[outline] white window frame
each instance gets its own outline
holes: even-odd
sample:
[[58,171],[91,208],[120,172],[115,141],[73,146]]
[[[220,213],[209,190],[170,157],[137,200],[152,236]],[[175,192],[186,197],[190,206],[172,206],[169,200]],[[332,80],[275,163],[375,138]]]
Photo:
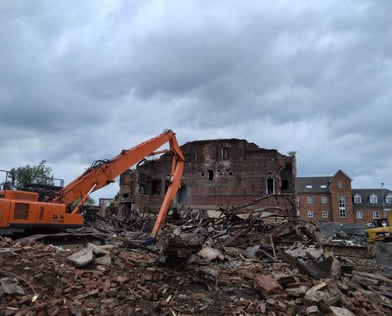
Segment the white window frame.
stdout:
[[343,181],[339,181],[338,183],[338,187],[341,188],[343,188]]
[[340,210],[339,208],[339,217],[341,218],[345,218],[347,217],[346,210],[345,208],[341,208]]
[[338,197],[339,213],[339,217],[341,218],[345,218],[347,217],[346,210],[345,196],[340,196]]
[[362,202],[362,197],[361,195],[357,193],[356,195],[355,193],[354,199],[354,203],[357,204],[361,204]]
[[313,196],[307,196],[307,204],[313,204]]
[[361,211],[356,211],[356,218],[359,219],[363,219],[363,212]]
[[376,204],[378,203],[378,199],[376,194],[372,193],[369,197],[369,203],[372,204]]
[[329,216],[328,211],[322,211],[322,218],[328,218]]
[[373,219],[379,219],[380,217],[379,211],[373,211],[372,213]]
[[308,218],[314,218],[314,212],[310,210],[308,212]]
[[328,204],[328,198],[326,196],[322,196],[321,199],[321,204]]
[[385,197],[385,202],[388,204],[392,204],[392,193],[388,193]]

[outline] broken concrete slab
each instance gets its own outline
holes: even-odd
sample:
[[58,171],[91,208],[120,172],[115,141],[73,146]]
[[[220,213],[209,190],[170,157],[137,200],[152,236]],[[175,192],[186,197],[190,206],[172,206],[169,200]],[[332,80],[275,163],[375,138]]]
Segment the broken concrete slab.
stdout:
[[91,249],[87,248],[84,248],[67,257],[67,260],[72,264],[77,267],[82,267],[86,266],[92,262],[94,258],[93,256],[93,252]]
[[109,255],[110,253],[109,251],[97,245],[92,243],[88,243],[87,246],[87,248],[92,250],[93,254],[99,256]]
[[311,303],[319,303],[321,300],[329,305],[335,304],[337,302],[341,299],[342,295],[338,288],[334,283],[330,282],[326,283],[327,282],[320,282],[320,283],[314,286],[307,291],[305,295],[304,300]]
[[223,255],[221,251],[210,246],[206,246],[202,248],[197,254],[198,255],[201,257],[210,261],[217,259],[218,257],[222,257],[220,258],[223,259]]
[[99,265],[110,266],[111,264],[111,259],[110,255],[105,255],[103,256],[94,258],[94,262]]
[[13,278],[11,278],[5,277],[7,278],[2,278],[1,277],[0,282],[3,292],[9,294],[13,294],[17,293],[18,294],[25,295],[25,291],[24,291],[23,287],[20,286],[17,279]]
[[320,246],[316,245],[313,245],[307,246],[303,244],[297,244],[293,246],[284,251],[292,257],[308,257],[314,260],[318,260],[322,258],[323,256],[323,250]]
[[354,316],[357,314],[355,314],[349,310],[343,307],[330,306],[330,308],[332,311],[334,316]]
[[319,309],[317,305],[313,305],[306,308],[306,314],[309,315],[318,315],[319,313]]

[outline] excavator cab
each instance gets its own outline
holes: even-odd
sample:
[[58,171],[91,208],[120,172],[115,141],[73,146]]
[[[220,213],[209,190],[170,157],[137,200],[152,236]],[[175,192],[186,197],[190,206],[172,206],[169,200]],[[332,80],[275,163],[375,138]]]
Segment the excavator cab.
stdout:
[[372,222],[372,228],[370,228],[366,230],[365,231],[367,242],[372,243],[372,242],[381,241],[392,241],[392,212],[390,211],[389,210],[387,217],[382,219],[377,219]]

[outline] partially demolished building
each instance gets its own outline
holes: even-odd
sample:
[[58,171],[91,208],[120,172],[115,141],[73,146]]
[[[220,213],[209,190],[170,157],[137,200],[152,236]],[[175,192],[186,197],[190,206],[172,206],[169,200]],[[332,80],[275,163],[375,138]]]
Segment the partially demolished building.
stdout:
[[[256,144],[240,139],[217,139],[215,140],[202,140],[185,143],[181,148],[185,157],[185,164],[181,187],[174,202],[174,207],[209,210],[226,209],[241,205],[245,205],[263,197],[281,195],[294,195],[296,174],[295,155],[282,155],[277,150],[260,148]],[[158,211],[169,180],[168,172],[171,168],[171,153],[166,153],[157,159],[151,160],[145,160],[139,163],[134,171],[128,171],[121,176],[120,183],[120,198],[122,202],[128,205],[128,209]]]

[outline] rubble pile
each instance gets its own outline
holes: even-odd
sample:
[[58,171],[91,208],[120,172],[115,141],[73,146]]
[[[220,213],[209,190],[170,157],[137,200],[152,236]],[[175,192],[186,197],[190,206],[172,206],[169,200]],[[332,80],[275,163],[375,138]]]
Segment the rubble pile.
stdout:
[[[374,258],[338,255],[322,247],[325,241],[316,226],[283,219],[271,219],[210,214],[206,217],[191,212],[185,216],[169,221],[163,228],[155,245],[147,245],[139,241],[147,235],[140,231],[118,230],[114,233],[107,229],[105,244],[85,243],[75,247],[38,241],[33,239],[13,240],[0,236],[0,315],[27,315],[31,316],[58,315],[271,315],[392,315],[392,278],[379,271]],[[101,225],[100,234],[105,230]]]

